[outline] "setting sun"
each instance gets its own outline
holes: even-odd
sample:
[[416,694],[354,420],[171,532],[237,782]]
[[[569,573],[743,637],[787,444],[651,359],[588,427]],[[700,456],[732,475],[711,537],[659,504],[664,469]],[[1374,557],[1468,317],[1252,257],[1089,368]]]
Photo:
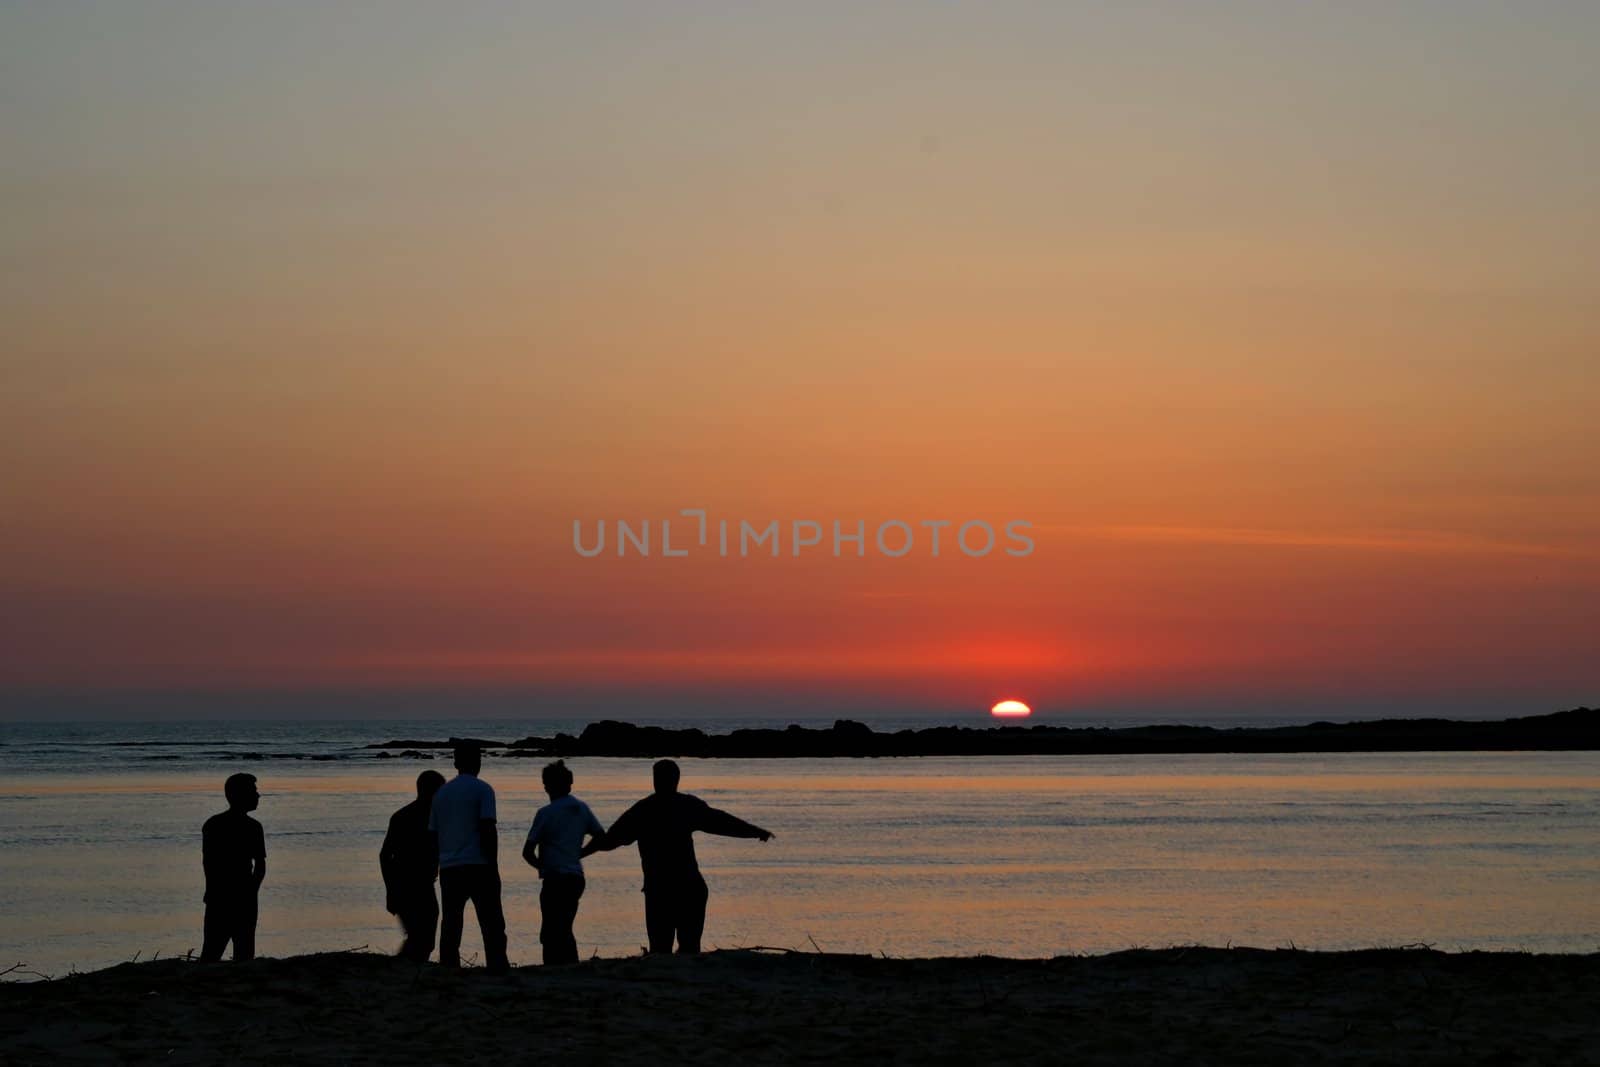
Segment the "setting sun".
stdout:
[[1031,715],[1031,708],[1026,704],[1017,700],[1008,699],[996,703],[991,709],[991,715],[998,717],[1025,717]]

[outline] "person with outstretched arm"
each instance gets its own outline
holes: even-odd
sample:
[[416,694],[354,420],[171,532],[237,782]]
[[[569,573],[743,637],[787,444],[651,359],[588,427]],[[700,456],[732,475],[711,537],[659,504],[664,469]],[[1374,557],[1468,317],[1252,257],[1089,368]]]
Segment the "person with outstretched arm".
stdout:
[[266,865],[263,828],[248,813],[258,807],[260,797],[255,776],[239,772],[228,777],[223,786],[229,809],[208,819],[202,826],[203,865],[206,883],[203,945],[200,960],[206,962],[220,961],[224,948],[232,941],[232,960],[243,961],[254,959],[259,889],[265,877]]
[[580,856],[584,837],[599,838],[605,831],[587,804],[572,795],[573,774],[563,761],[559,760],[544,767],[541,780],[551,802],[537,810],[522,853],[526,862],[538,870],[541,880],[540,905],[542,920],[540,935],[545,965],[579,962],[573,926],[585,883]]
[[493,788],[478,778],[482,755],[476,743],[456,746],[453,758],[458,774],[434,794],[428,826],[439,859],[442,914],[439,943],[439,965],[448,968],[458,968],[466,902],[472,901],[482,937],[487,972],[501,975],[509,970],[497,851],[495,796]]
[[386,911],[399,919],[405,936],[398,955],[418,963],[426,962],[434,948],[439,911],[435,888],[438,872],[436,840],[428,828],[434,796],[445,783],[443,775],[433,770],[425,770],[416,779],[416,799],[393,813],[379,856],[386,894]]
[[678,792],[680,773],[677,763],[664,758],[653,766],[655,792],[634,804],[601,836],[582,849],[583,857],[637,842],[643,872],[647,934],[650,954],[671,953],[675,936],[680,954],[698,954],[705,921],[708,890],[697,864],[692,837],[695,831],[767,842],[774,834],[714,807],[695,796]]

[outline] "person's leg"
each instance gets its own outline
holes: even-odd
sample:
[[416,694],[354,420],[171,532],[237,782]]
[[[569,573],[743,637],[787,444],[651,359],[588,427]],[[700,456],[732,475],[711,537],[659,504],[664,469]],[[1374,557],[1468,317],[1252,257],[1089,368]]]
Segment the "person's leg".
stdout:
[[426,962],[435,947],[440,911],[434,888],[430,883],[422,892],[417,915],[419,929],[416,935],[416,945],[419,962]]
[[542,878],[539,897],[541,917],[541,923],[539,937],[542,948],[542,959],[545,966],[560,962],[559,951],[553,948],[557,937],[558,916],[561,909],[560,892],[556,883],[557,875],[548,875]]
[[648,952],[652,954],[671,954],[676,923],[676,894],[659,888],[645,894],[646,925],[649,945]]
[[215,962],[221,959],[223,951],[232,935],[227,915],[228,909],[219,893],[211,893],[206,901],[204,916],[203,935],[203,944],[200,957],[201,962]]
[[397,901],[396,917],[402,927],[403,939],[397,953],[400,958],[417,961],[417,948],[416,944],[418,924],[417,906],[416,901],[403,897]]
[[464,910],[468,896],[467,868],[454,867],[441,870],[439,878],[442,909],[439,943],[439,963],[446,967],[458,967],[460,946],[464,922]]
[[484,946],[486,968],[491,971],[502,972],[509,969],[505,924],[501,900],[501,882],[497,868],[486,865],[472,866],[472,899]]
[[566,939],[564,945],[568,962],[577,963],[579,959],[574,930],[575,920],[581,898],[586,887],[586,880],[582,874],[568,876],[568,909],[565,914],[565,925]]
[[703,879],[697,875],[692,882],[684,887],[679,895],[676,923],[679,954],[698,954],[701,950],[701,939],[704,927],[708,894],[708,889]]
[[584,887],[582,875],[554,874],[544,878],[540,898],[542,919],[541,940],[545,965],[577,962],[577,950],[573,927],[579,899]]
[[552,948],[556,935],[557,917],[560,910],[559,893],[555,883],[555,875],[546,875],[541,880],[539,901],[540,905],[541,921],[539,938],[542,949],[542,960],[545,965],[556,963],[558,954]]
[[258,914],[258,902],[256,894],[253,890],[247,896],[239,900],[234,914],[232,935],[233,947],[232,960],[237,961],[248,961],[255,957],[255,936]]
[[403,957],[419,963],[426,962],[433,950],[439,913],[433,885],[413,887],[404,896],[399,913],[399,918],[405,932],[405,939],[399,954]]

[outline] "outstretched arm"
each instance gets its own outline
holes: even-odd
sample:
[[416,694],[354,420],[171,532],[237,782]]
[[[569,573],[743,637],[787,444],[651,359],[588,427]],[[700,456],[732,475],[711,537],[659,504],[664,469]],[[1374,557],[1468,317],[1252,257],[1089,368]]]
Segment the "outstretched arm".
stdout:
[[590,840],[580,851],[580,857],[586,857],[597,852],[608,851],[637,841],[637,818],[634,813],[634,809],[630,808],[607,831],[593,832],[598,826],[591,830],[592,835]]
[[721,836],[756,839],[765,842],[773,836],[771,832],[747,822],[722,810],[707,806],[702,813],[697,828],[705,832]]
[[602,833],[590,837],[588,843],[583,846],[580,851],[580,858],[589,856],[597,852],[609,851],[629,842],[621,840],[610,833]]

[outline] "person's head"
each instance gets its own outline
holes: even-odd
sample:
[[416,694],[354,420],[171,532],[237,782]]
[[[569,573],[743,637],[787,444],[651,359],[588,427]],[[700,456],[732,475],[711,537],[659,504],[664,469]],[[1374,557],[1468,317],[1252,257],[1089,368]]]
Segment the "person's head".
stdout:
[[553,800],[570,794],[573,781],[573,774],[561,759],[543,767],[542,775],[543,785],[549,797]]
[[237,773],[228,777],[224,784],[224,793],[231,809],[242,811],[256,810],[259,802],[259,795],[256,776],[246,773]]
[[478,745],[469,743],[457,745],[454,750],[454,765],[457,770],[463,773],[474,775],[478,774],[481,768],[481,750]]
[[417,794],[420,799],[430,799],[445,784],[445,777],[439,772],[431,769],[421,772],[416,781]]
[[680,777],[680,771],[678,765],[670,759],[662,759],[653,765],[653,779],[656,793],[668,794],[677,792]]

